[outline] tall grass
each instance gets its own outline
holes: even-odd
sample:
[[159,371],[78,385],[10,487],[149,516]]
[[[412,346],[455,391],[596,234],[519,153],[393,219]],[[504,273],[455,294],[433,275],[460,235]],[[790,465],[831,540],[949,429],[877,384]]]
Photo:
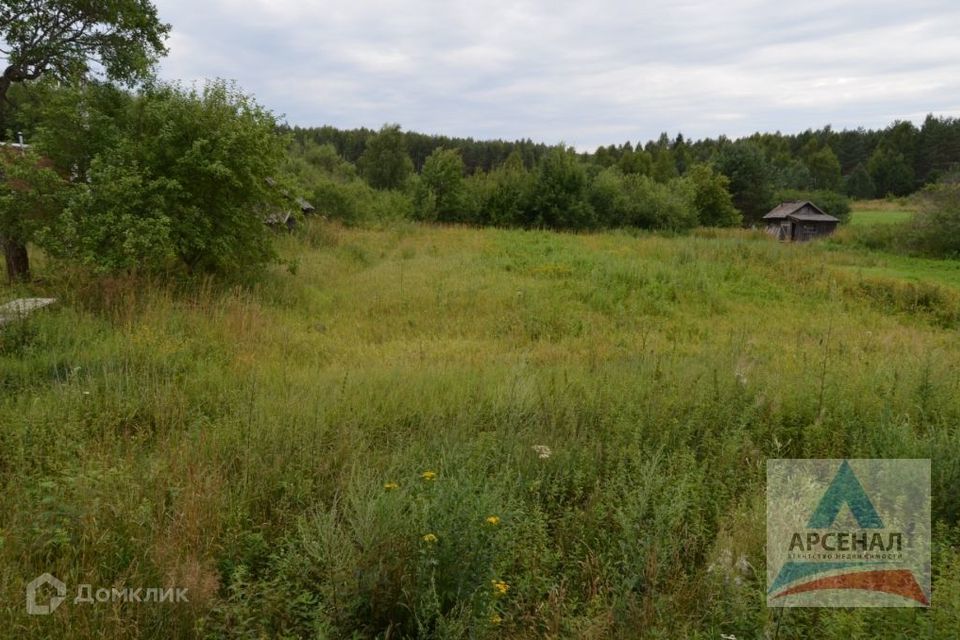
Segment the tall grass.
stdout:
[[[764,463],[768,457],[931,457],[934,463],[934,607],[918,610],[791,610],[780,623],[779,637],[955,637],[960,629],[960,427],[960,356],[956,288],[930,282],[917,289],[849,270],[854,255],[837,246],[779,244],[757,235],[730,231],[677,238],[396,226],[370,231],[315,222],[299,236],[281,239],[281,253],[298,264],[296,276],[280,268],[256,288],[178,290],[122,281],[83,289],[54,275],[33,291],[60,295],[63,305],[0,332],[0,578],[2,628],[20,637],[667,637],[772,636],[778,619],[765,605]],[[23,605],[25,582],[48,570],[74,587],[188,587],[190,603],[65,604],[52,616],[26,616]]]

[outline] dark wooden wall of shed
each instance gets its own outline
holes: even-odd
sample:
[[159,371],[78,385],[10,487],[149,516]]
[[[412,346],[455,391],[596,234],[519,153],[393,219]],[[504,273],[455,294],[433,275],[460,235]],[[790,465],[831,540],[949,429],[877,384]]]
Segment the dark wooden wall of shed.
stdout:
[[814,222],[798,221],[793,223],[793,235],[792,239],[795,241],[807,241],[831,235],[837,227],[837,223],[833,222]]

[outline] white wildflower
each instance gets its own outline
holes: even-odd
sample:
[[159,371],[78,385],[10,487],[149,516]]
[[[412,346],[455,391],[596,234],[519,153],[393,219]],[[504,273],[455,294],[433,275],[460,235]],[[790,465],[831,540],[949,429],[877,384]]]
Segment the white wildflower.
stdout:
[[748,380],[746,375],[746,371],[744,368],[738,367],[735,372],[735,377],[739,385],[744,387],[747,386]]
[[549,459],[552,454],[550,447],[543,445],[534,445],[532,448],[535,453],[537,454],[540,459]]

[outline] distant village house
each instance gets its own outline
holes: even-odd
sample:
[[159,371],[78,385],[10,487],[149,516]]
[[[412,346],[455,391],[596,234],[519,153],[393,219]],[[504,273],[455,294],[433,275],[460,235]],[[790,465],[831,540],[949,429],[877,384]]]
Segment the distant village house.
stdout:
[[786,241],[806,241],[831,235],[836,229],[839,223],[839,219],[828,214],[809,201],[794,201],[780,204],[763,217],[766,231],[778,239]]

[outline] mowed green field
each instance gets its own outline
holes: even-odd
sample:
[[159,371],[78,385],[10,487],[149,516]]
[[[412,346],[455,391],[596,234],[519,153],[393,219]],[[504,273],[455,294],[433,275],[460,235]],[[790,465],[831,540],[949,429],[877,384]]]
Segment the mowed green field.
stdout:
[[851,216],[850,224],[856,226],[866,226],[880,224],[892,224],[908,221],[913,214],[912,212],[903,210],[878,210],[862,209],[864,210],[854,210]]
[[[861,278],[879,277],[908,282],[921,286],[925,283],[933,283],[944,284],[954,288],[960,288],[960,261],[910,257],[894,253],[865,251],[867,252],[845,252],[836,256],[833,262]],[[908,221],[916,211],[916,205],[902,203],[896,201],[875,200],[853,202],[850,224],[853,233],[866,227],[893,224]],[[848,234],[842,228],[839,233],[841,237]]]
[[[60,296],[60,306],[0,331],[0,627],[12,638],[134,638],[508,638],[956,638],[960,632],[960,292],[952,262],[896,263],[919,276],[911,280],[883,270],[892,258],[847,250],[835,243],[783,244],[746,231],[708,232],[674,238],[616,233],[585,235],[400,225],[378,230],[353,230],[318,222],[280,244],[290,269],[277,268],[257,288],[174,288],[115,280],[81,285],[50,269],[32,289],[0,289],[2,300],[24,294]],[[768,458],[932,458],[933,475],[933,607],[924,609],[767,609],[765,598],[765,465]],[[81,583],[97,588],[187,588],[189,602],[73,602]],[[69,599],[50,616],[25,615],[24,585],[46,571],[68,583]]]
[[908,221],[916,210],[910,205],[897,202],[890,202],[883,200],[871,200],[869,201],[856,201],[852,205],[850,224],[855,227],[869,226],[879,224],[892,224]]

